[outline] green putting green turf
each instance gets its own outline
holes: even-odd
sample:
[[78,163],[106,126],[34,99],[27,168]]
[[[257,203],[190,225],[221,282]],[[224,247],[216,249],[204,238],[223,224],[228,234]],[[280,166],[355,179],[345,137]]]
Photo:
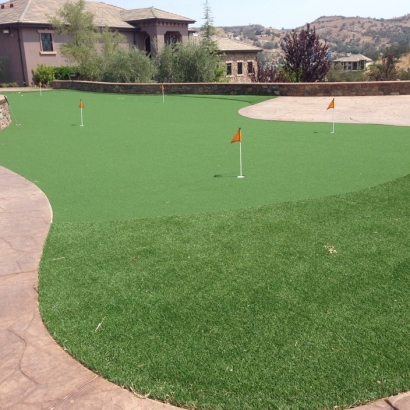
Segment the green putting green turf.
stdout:
[[[49,196],[55,216],[41,261],[39,294],[41,315],[53,336],[75,357],[110,380],[151,397],[187,407],[206,409],[303,409],[347,407],[410,389],[410,301],[409,294],[410,245],[408,204],[410,199],[410,130],[406,127],[336,124],[336,134],[330,134],[331,124],[282,123],[247,119],[236,113],[243,106],[260,101],[260,97],[229,97],[165,96],[135,96],[57,91],[8,95],[11,106],[20,124],[0,131],[0,163],[36,183]],[[244,180],[239,180],[239,144],[229,144],[238,127],[243,129]],[[84,127],[80,127],[80,97],[84,103]]]
[[[11,106],[21,126],[14,126],[2,132],[0,143],[0,160],[2,164],[35,182],[48,196],[53,207],[55,221],[95,221],[189,214],[247,207],[332,195],[370,187],[406,175],[410,169],[408,154],[410,142],[407,128],[337,124],[335,134],[330,134],[331,124],[282,123],[242,118],[237,112],[253,97],[234,99],[167,96],[164,105],[161,96],[136,96],[53,91],[42,93],[9,94]],[[236,178],[239,173],[239,144],[231,144],[230,140],[240,126],[243,131],[243,181]],[[84,103],[84,127],[80,127],[80,97]]]

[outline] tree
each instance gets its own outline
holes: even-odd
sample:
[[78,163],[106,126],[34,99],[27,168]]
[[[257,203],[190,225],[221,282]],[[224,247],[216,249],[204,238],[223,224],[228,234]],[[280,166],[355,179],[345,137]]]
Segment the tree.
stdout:
[[81,76],[90,80],[117,82],[147,82],[151,80],[154,72],[152,61],[142,52],[132,47],[126,47],[120,43],[125,43],[125,37],[116,31],[111,31],[108,27],[100,28],[93,24],[94,14],[85,10],[85,0],[78,0],[74,2],[67,2],[58,10],[54,16],[48,16],[50,21],[57,33],[70,36],[71,41],[60,46],[61,53],[71,62],[75,63]]
[[302,29],[299,34],[294,29],[281,40],[280,45],[285,55],[284,58],[285,59],[284,70],[288,77],[296,82],[312,82],[324,80],[326,74],[330,68],[331,64],[329,57],[329,48],[326,41],[322,43],[316,34],[314,26],[312,30],[307,23],[306,30]]
[[398,73],[396,67],[396,63],[393,55],[388,48],[387,48],[383,56],[382,62],[373,64],[369,67],[368,80],[371,81],[392,81],[398,79]]
[[76,2],[67,2],[56,12],[54,16],[48,16],[50,24],[53,26],[57,33],[71,37],[71,41],[61,45],[60,49],[62,54],[69,61],[76,64],[81,74],[87,78],[93,79],[97,76],[98,66],[98,57],[97,44],[99,40],[98,28],[94,25],[93,20],[94,16],[91,12],[85,11],[85,0],[79,0]]
[[191,40],[187,43],[179,43],[172,45],[167,45],[157,52],[155,57],[156,73],[155,79],[159,82],[215,82],[220,81],[224,73],[224,68],[220,61],[219,55],[214,52],[210,52],[209,43],[205,40],[199,41]]
[[201,29],[203,34],[202,38],[193,39],[185,43],[178,43],[167,45],[159,51],[157,46],[156,55],[154,61],[156,68],[156,74],[155,79],[159,82],[215,82],[220,81],[224,77],[225,69],[221,62],[220,53],[218,49],[217,44],[213,39],[215,31],[211,14],[211,10],[208,1],[206,0],[204,7],[204,16],[205,22]]
[[208,0],[206,0],[204,4],[204,18],[205,22],[204,23],[201,27],[201,31],[203,32],[203,37],[208,41],[212,42],[212,36],[215,35],[215,28],[213,25],[213,19],[211,9]]

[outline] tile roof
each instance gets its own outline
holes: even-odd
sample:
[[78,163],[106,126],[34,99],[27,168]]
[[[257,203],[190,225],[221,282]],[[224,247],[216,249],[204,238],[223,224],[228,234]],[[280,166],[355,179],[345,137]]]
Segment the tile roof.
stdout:
[[334,60],[336,62],[354,62],[363,61],[369,62],[373,61],[373,60],[361,54],[352,54],[352,55]]
[[230,39],[228,38],[216,37],[213,39],[217,42],[218,48],[219,50],[225,52],[258,52],[262,51],[262,48],[257,47],[235,40]]
[[[154,19],[159,19],[176,21],[189,23],[193,23],[196,21],[185,17],[181,16],[154,8],[153,7],[145,9],[126,10],[116,6],[100,2],[86,1],[86,10],[92,12],[95,16],[94,23],[99,26],[107,26],[115,28],[134,28],[126,21],[134,21]],[[48,19],[47,15],[52,15],[64,5],[67,0],[12,0],[0,4],[0,24],[26,23],[41,24],[48,24]]]
[[151,7],[145,8],[130,10],[123,10],[121,14],[124,21],[137,21],[157,19],[174,21],[190,23],[194,23],[196,21],[189,18],[175,14]]

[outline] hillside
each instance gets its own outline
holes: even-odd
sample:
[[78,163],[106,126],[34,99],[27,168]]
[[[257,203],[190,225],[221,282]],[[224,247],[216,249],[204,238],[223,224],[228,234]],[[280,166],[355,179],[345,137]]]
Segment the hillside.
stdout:
[[[320,38],[327,41],[334,57],[341,56],[347,53],[363,53],[373,59],[377,58],[387,47],[393,46],[397,48],[410,45],[410,13],[404,16],[392,19],[379,19],[358,17],[328,16],[323,16],[310,23],[314,27]],[[279,59],[281,55],[279,44],[281,38],[291,30],[279,29],[257,25],[249,26],[223,27],[218,28],[219,34],[262,47],[269,58]],[[297,31],[304,27],[296,27]]]

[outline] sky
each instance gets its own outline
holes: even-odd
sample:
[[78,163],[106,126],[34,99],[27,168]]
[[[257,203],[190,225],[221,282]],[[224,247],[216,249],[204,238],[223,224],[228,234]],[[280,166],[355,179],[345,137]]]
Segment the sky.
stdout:
[[[401,16],[410,13],[410,0],[404,0],[289,0],[208,0],[212,15],[214,26],[229,26],[255,24],[260,24],[265,27],[292,29],[303,26],[322,16],[340,15],[347,17],[367,17],[388,19]],[[191,27],[200,27],[204,22],[204,6],[205,0],[98,0],[127,9],[145,8],[152,6],[156,8],[191,18],[197,22]]]

